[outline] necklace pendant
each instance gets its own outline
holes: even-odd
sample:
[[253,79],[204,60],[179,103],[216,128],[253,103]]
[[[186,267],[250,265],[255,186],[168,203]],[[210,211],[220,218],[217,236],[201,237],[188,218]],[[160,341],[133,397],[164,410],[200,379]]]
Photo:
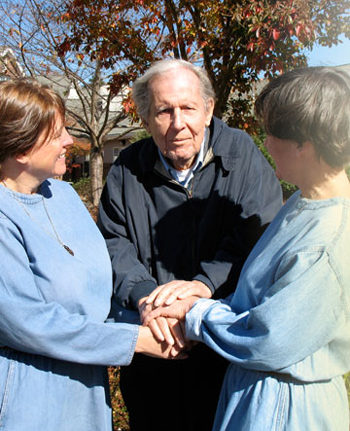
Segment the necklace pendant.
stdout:
[[74,256],[74,252],[69,248],[71,247],[66,246],[68,245],[62,244],[65,250],[67,250],[67,252],[73,256]]

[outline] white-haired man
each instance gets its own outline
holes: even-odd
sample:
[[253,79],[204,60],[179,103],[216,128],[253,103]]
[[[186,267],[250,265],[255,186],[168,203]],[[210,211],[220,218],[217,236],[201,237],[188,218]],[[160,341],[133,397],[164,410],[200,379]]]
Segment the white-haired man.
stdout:
[[[133,86],[133,98],[144,125],[151,137],[138,142],[123,151],[111,169],[102,195],[98,224],[106,240],[113,265],[115,298],[120,308],[121,319],[127,320],[128,310],[134,310],[134,321],[143,317],[146,311],[174,298],[192,296],[222,298],[233,292],[242,266],[252,247],[281,206],[281,188],[271,168],[247,134],[242,131],[230,128],[214,116],[215,94],[205,70],[182,60],[165,60],[154,64]],[[188,358],[180,361],[170,361],[135,355],[130,366],[121,369],[121,388],[130,416],[131,431],[210,431],[227,362],[201,344],[188,349]],[[185,330],[177,321],[160,316],[148,323],[156,339],[187,348]]]

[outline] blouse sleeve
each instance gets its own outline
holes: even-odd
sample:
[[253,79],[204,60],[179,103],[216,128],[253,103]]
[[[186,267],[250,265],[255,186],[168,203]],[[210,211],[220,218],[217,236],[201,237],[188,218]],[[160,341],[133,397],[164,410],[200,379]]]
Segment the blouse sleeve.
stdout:
[[99,322],[83,314],[71,313],[57,302],[46,302],[36,285],[31,266],[22,242],[20,231],[6,218],[0,216],[0,250],[1,260],[0,283],[0,313],[1,317],[0,334],[0,345],[9,347],[20,351],[47,356],[58,359],[79,363],[102,365],[116,365],[129,364],[132,358],[138,334],[138,327],[134,325]]
[[[287,255],[280,264],[276,273],[273,285],[267,288],[255,307],[239,314],[235,313],[234,302],[199,300],[186,316],[187,335],[191,338],[202,341],[227,359],[245,368],[264,371],[278,371],[302,360],[326,345],[335,337],[337,332],[349,317],[345,297],[345,284],[339,276],[336,264],[327,252],[311,250]],[[239,288],[245,288],[244,283]]]

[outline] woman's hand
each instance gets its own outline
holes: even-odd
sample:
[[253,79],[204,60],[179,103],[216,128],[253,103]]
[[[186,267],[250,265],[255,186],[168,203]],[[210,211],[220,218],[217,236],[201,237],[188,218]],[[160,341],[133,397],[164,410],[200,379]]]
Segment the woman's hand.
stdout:
[[152,332],[149,327],[144,326],[140,326],[139,333],[136,345],[135,352],[140,353],[159,358],[168,359],[183,359],[187,357],[187,353],[176,344],[170,346],[166,341],[160,342],[154,337]]
[[203,298],[209,298],[213,295],[208,286],[201,282],[196,280],[191,281],[179,280],[174,280],[170,282],[159,286],[147,297],[146,301],[146,305],[153,304],[153,308],[165,305],[171,305],[175,300],[180,299],[184,299],[190,296],[197,296]]
[[200,298],[197,296],[191,296],[184,299],[175,301],[170,305],[166,305],[160,306],[148,312],[148,314],[144,316],[143,325],[149,325],[152,320],[158,318],[159,316],[176,319],[179,321],[183,321],[187,313],[192,307],[195,302]]

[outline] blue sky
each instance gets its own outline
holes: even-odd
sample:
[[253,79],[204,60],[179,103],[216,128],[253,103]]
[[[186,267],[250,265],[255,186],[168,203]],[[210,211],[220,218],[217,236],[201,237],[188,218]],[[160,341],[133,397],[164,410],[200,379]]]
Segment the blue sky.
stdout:
[[316,45],[312,51],[306,51],[306,54],[309,60],[308,62],[309,66],[337,66],[346,64],[350,64],[350,40],[342,37],[343,43],[338,45],[331,48],[328,48],[317,46]]

